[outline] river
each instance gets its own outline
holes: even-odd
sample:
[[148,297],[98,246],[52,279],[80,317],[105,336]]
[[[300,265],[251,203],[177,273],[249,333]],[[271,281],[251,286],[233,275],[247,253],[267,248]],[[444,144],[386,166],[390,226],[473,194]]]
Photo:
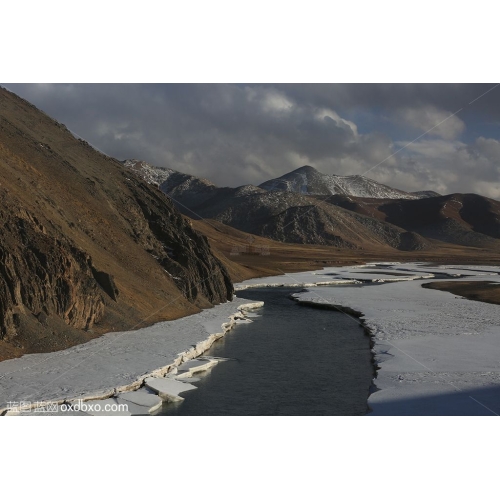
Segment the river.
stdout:
[[184,402],[170,404],[163,408],[162,415],[365,415],[368,410],[367,401],[373,375],[369,337],[355,319],[343,313],[301,306],[287,297],[298,289],[281,287],[242,290],[237,292],[238,297],[254,300],[264,300],[265,306],[257,311],[259,316],[252,318],[252,323],[238,325],[224,337],[215,343],[204,355],[228,358],[200,376],[198,389],[184,394]]

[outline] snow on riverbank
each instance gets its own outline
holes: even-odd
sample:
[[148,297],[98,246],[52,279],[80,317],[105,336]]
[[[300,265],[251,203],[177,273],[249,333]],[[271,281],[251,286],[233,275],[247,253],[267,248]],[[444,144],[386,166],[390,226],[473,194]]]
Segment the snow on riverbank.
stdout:
[[[89,342],[59,352],[26,355],[21,358],[0,362],[0,415],[6,413],[13,403],[24,403],[22,408],[32,411],[42,403],[82,402],[99,399],[103,405],[112,402],[106,399],[120,393],[128,393],[141,387],[148,377],[162,378],[166,375],[172,380],[179,378],[188,381],[191,374],[213,365],[215,360],[188,364],[184,370],[181,364],[199,356],[236,324],[246,319],[246,311],[261,307],[264,303],[235,298],[234,300],[173,321],[162,322],[139,330],[124,332],[111,332]],[[150,398],[152,406],[135,404],[152,408],[156,400]],[[183,390],[175,390],[174,399]],[[78,415],[81,411],[69,412]],[[181,365],[178,377],[176,372]]]
[[235,291],[258,287],[297,287],[320,286],[330,285],[351,284],[354,282],[350,279],[337,278],[326,273],[304,272],[290,274],[266,277],[262,278],[254,278],[238,283],[234,284]]
[[[500,414],[500,306],[466,299],[447,292],[422,288],[422,284],[430,281],[429,277],[436,275],[461,280],[474,281],[491,280],[500,282],[500,268],[488,266],[429,266],[424,263],[401,264],[394,262],[325,269],[316,272],[298,273],[243,282],[242,286],[302,286],[308,290],[293,294],[296,300],[306,303],[340,306],[341,310],[360,313],[363,322],[373,335],[375,360],[379,369],[375,382],[376,389],[370,396],[368,401],[374,415],[485,415]],[[324,283],[328,275],[332,285],[339,281],[351,283],[385,281],[381,286],[316,286]]]
[[317,271],[310,271],[273,276],[261,278],[254,278],[235,284],[235,291],[259,287],[303,287],[341,285],[350,284],[360,284],[366,282],[387,282],[406,281],[433,277],[434,275],[424,269],[416,269],[407,271],[391,270],[384,268],[378,269],[374,272],[375,265],[364,265],[362,266],[340,267],[327,267]]

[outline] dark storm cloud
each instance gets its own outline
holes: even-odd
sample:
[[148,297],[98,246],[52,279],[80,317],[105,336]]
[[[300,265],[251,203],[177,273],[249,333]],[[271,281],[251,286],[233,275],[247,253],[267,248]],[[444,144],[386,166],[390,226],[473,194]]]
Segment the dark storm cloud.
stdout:
[[[343,174],[361,174],[381,163],[369,173],[370,177],[403,189],[434,189],[440,191],[476,191],[489,196],[500,196],[498,185],[500,148],[497,137],[483,136],[482,124],[500,122],[500,87],[479,99],[493,85],[269,85],[132,85],[5,85],[10,89],[29,100],[104,152],[119,159],[136,158],[208,178],[221,185],[258,183],[306,164],[311,164],[323,172]],[[394,153],[431,128],[430,132],[398,153]],[[462,107],[461,113],[449,117]]]
[[484,113],[492,117],[500,117],[500,93],[494,92],[485,100],[477,98],[492,88],[496,84],[489,84],[314,84],[292,85],[275,85],[284,90],[293,98],[315,104],[321,103],[340,110],[346,110],[354,107],[375,108],[382,110],[389,110],[413,106],[431,105],[454,112],[461,108],[465,108],[472,101],[477,99],[474,105],[474,112]]

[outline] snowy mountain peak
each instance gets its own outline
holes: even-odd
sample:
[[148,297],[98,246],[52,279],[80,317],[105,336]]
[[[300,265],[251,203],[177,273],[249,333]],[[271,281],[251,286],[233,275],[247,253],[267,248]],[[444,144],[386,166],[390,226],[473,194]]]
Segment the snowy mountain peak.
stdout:
[[262,183],[259,187],[269,191],[284,191],[312,195],[330,195],[339,194],[347,196],[374,198],[409,199],[417,199],[422,197],[418,194],[409,193],[386,186],[366,177],[360,175],[346,176],[330,175],[322,173],[310,166],[303,166],[280,177]]
[[313,173],[319,174],[319,171],[313,167],[308,165],[307,165],[300,167],[290,173],[298,173],[315,174]]

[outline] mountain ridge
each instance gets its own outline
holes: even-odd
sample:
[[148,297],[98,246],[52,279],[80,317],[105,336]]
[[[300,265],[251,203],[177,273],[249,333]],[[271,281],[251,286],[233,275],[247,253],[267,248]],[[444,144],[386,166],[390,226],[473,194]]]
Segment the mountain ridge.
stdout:
[[[268,181],[258,186],[247,185],[236,188],[219,188],[209,181],[186,174],[169,173],[168,180],[158,185],[159,189],[169,196],[182,212],[191,217],[213,219],[245,232],[289,243],[321,244],[344,248],[358,249],[373,245],[389,246],[396,249],[412,251],[430,248],[438,242],[484,248],[500,248],[500,238],[497,234],[495,219],[499,202],[477,195],[473,204],[469,202],[468,222],[459,215],[442,214],[439,207],[446,204],[447,200],[466,195],[441,195],[432,191],[406,193],[375,182],[361,176],[348,176],[350,190],[345,189],[342,194],[333,194],[329,183],[332,177],[337,184],[342,177],[323,174],[310,166],[303,166],[282,177]],[[426,224],[412,224],[411,220],[420,217],[429,212],[434,221]],[[481,221],[482,217],[489,221],[486,226],[491,227],[491,235]],[[353,196],[354,188],[362,191],[363,196]],[[397,217],[398,211],[404,211],[405,217]],[[372,186],[378,198],[366,196],[373,193]],[[137,171],[144,178],[140,165]]]

